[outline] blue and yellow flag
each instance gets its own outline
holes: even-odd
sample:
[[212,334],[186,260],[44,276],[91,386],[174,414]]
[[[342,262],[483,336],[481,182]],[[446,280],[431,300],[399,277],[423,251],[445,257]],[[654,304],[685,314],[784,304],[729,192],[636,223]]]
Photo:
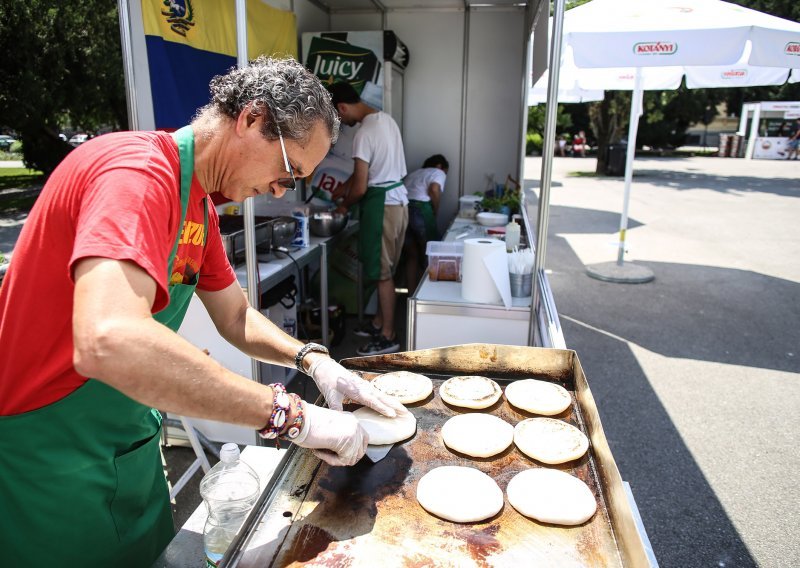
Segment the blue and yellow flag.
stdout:
[[[196,110],[209,102],[209,82],[216,75],[223,74],[236,65],[236,20],[234,0],[141,0],[156,129],[175,129],[189,123]],[[280,10],[267,5],[260,0],[247,0],[247,15],[248,58],[253,59],[261,55],[268,55],[297,57],[296,19],[294,13]]]

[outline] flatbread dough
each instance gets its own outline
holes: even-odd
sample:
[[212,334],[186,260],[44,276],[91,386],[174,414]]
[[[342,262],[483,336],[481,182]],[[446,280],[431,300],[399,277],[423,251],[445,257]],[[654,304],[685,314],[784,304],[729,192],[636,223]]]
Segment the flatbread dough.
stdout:
[[569,392],[559,385],[546,381],[531,379],[513,381],[505,388],[505,396],[509,403],[516,407],[526,411],[547,416],[559,414],[568,408],[572,402]]
[[399,371],[380,375],[371,381],[374,386],[384,393],[396,398],[403,404],[411,404],[425,399],[432,393],[433,387],[431,379],[423,375],[407,371]]
[[507,487],[507,495],[510,504],[523,515],[543,522],[564,525],[578,525],[584,523],[593,516],[597,508],[596,499],[587,485],[581,480],[563,471],[544,468],[536,468],[520,472],[511,479]]
[[537,417],[524,420],[515,425],[514,442],[521,451],[528,456],[543,463],[558,464],[577,459],[585,454],[589,446],[588,438],[580,430],[564,421],[550,418],[541,418]]
[[432,470],[422,477],[417,486],[416,497],[421,506],[430,513],[444,519],[460,523],[478,522],[496,515],[503,508],[503,494],[496,482],[486,474],[474,468],[457,466],[442,466]]
[[489,414],[477,413],[469,413],[455,416],[446,421],[442,428],[442,436],[445,443],[452,450],[474,457],[489,457],[501,453],[511,445],[514,435],[514,427],[498,417]]
[[457,376],[449,379],[440,386],[439,393],[443,401],[454,406],[477,409],[487,408],[499,400],[502,392],[498,384],[494,381],[488,378],[480,376]]
[[416,417],[411,413],[393,418],[387,417],[368,407],[362,407],[353,412],[360,424],[369,435],[369,444],[374,445],[382,445],[395,443],[406,439],[414,435],[416,428]]

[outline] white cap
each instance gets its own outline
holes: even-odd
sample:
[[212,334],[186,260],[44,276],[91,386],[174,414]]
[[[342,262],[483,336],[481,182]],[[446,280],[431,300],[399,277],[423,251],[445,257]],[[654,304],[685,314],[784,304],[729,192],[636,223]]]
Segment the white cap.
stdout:
[[227,463],[232,463],[238,460],[240,455],[240,451],[238,445],[234,443],[227,443],[222,446],[220,453],[220,461]]

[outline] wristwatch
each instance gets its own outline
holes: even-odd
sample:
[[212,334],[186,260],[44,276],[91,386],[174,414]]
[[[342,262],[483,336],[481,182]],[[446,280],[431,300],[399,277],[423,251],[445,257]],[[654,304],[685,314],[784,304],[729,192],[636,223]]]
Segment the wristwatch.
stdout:
[[306,372],[302,364],[304,357],[310,352],[318,352],[326,354],[330,354],[328,348],[320,344],[311,342],[304,345],[298,352],[294,360],[297,370],[305,374]]

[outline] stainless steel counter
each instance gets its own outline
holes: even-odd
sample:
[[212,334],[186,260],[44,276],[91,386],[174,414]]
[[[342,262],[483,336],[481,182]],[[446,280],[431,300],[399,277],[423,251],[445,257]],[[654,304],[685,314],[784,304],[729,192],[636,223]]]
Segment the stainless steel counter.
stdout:
[[[327,343],[329,335],[329,293],[328,289],[329,273],[329,265],[328,258],[332,248],[350,236],[358,232],[359,224],[358,220],[351,220],[341,232],[331,237],[310,237],[310,246],[289,249],[285,252],[273,252],[266,255],[258,255],[259,288],[261,292],[270,289],[279,283],[289,275],[297,268],[301,269],[316,261],[320,261],[320,291],[321,327],[323,343]],[[241,286],[246,290],[247,284],[246,265],[240,265],[235,272]],[[363,314],[359,313],[359,321]],[[360,280],[357,285],[361,288]]]

